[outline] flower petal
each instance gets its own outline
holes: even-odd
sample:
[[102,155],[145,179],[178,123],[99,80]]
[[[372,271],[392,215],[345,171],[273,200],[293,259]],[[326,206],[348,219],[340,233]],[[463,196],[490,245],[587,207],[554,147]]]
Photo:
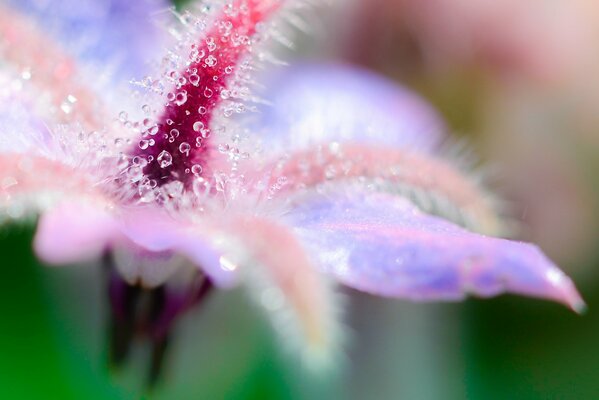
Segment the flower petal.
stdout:
[[251,217],[243,217],[235,220],[232,233],[242,250],[229,251],[226,257],[227,261],[240,266],[248,279],[258,304],[265,308],[273,318],[273,322],[287,345],[298,346],[302,349],[308,367],[321,368],[332,361],[336,348],[335,343],[339,341],[339,328],[336,324],[335,299],[327,282],[323,280],[300,244],[289,229],[279,224],[266,219]]
[[319,262],[322,269],[347,285],[373,294],[421,301],[440,300],[459,300],[470,294],[487,297],[507,292],[555,300],[563,303],[578,311],[583,308],[584,304],[570,279],[533,245],[493,238],[471,233],[441,219],[424,214],[406,200],[379,193],[363,193],[339,199],[319,198],[300,206],[287,217]]
[[[322,363],[330,362],[338,332],[335,322],[332,293],[310,261],[307,255],[289,230],[270,221],[257,218],[239,217],[216,221],[207,219],[196,225],[177,221],[148,207],[136,211],[124,210],[122,217],[99,204],[70,201],[62,204],[41,216],[35,239],[35,251],[44,261],[54,264],[82,262],[100,257],[106,250],[120,248],[134,253],[141,252],[143,257],[169,262],[174,254],[182,255],[203,271],[218,287],[230,287],[237,283],[240,274],[247,279],[258,304],[269,312],[275,326],[284,335],[285,343],[302,347],[309,366],[322,367]],[[159,265],[152,264],[153,271],[122,271],[129,281],[146,281],[146,274],[157,276]],[[294,334],[299,340],[292,341]]]
[[98,62],[109,65],[117,75],[127,78],[141,75],[146,68],[144,64],[150,56],[155,56],[157,51],[162,51],[156,44],[162,34],[159,27],[152,21],[154,14],[169,7],[171,2],[163,0],[140,0],[132,1],[110,0],[63,0],[59,1],[41,0],[8,0],[9,5],[34,19],[44,32],[52,36],[80,60]]
[[121,235],[118,228],[118,223],[110,214],[104,205],[91,201],[86,202],[78,201],[67,201],[43,214],[39,221],[34,242],[34,249],[39,258],[45,262],[54,265],[64,265],[99,259],[108,248],[108,245]]
[[267,149],[296,149],[333,141],[356,142],[391,146],[429,152],[438,147],[445,130],[441,119],[431,106],[413,92],[379,76],[357,68],[341,65],[300,64],[286,69],[275,77],[267,80],[268,91],[263,95],[272,105],[261,107],[261,115],[256,124],[258,130],[267,129],[263,134]]
[[36,211],[45,209],[64,198],[79,198],[104,199],[103,195],[80,169],[42,157],[15,153],[0,154],[0,210],[8,212],[9,216],[16,217],[25,216],[26,211],[32,210]]
[[362,144],[336,144],[316,146],[284,156],[281,160],[276,160],[265,168],[271,172],[269,187],[278,188],[270,195],[283,197],[295,192],[306,190],[318,190],[326,185],[342,184],[346,186],[351,183],[370,186],[379,190],[408,197],[424,211],[437,215],[475,231],[488,234],[502,234],[504,229],[495,207],[494,200],[475,180],[468,177],[447,161],[424,153],[378,146],[370,146]]

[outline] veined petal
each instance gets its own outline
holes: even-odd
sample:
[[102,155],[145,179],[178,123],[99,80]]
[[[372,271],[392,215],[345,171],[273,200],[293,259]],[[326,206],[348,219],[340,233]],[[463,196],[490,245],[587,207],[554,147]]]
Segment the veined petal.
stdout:
[[255,128],[264,136],[265,151],[277,150],[300,149],[319,144],[336,141],[383,145],[428,152],[435,150],[442,140],[445,128],[439,115],[422,99],[414,93],[389,80],[358,68],[342,65],[299,64],[285,69],[273,78],[266,79],[267,90],[264,96],[271,104],[262,106]]
[[356,183],[368,185],[384,191],[407,197],[425,211],[437,215],[475,231],[488,234],[502,234],[503,228],[490,196],[481,189],[474,180],[470,179],[449,163],[439,158],[424,153],[392,148],[359,144],[345,144],[333,143],[328,145],[314,146],[306,150],[293,153],[267,167],[272,173],[270,187],[277,187],[272,196],[282,196],[298,190],[313,189],[323,185]]
[[301,205],[286,217],[318,261],[323,271],[334,276],[348,286],[374,294],[420,301],[441,300],[459,300],[470,294],[487,297],[507,292],[549,299],[561,302],[578,311],[584,308],[584,303],[569,278],[533,245],[488,237],[466,231],[446,221],[423,213],[404,199],[379,193],[363,193],[343,198],[316,198]]

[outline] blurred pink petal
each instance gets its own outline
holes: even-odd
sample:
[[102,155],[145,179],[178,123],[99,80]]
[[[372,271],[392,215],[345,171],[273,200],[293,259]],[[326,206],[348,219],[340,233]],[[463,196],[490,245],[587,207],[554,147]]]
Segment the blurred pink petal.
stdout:
[[110,215],[106,204],[94,204],[94,200],[80,201],[66,201],[42,215],[39,221],[34,242],[34,248],[38,257],[47,263],[55,265],[62,265],[90,261],[100,258],[108,249],[110,243],[122,240],[118,227],[118,222]]

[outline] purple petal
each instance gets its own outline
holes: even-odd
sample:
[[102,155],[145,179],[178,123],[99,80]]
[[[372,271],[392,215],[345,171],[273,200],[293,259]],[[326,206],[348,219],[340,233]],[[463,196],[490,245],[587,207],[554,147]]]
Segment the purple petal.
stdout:
[[144,63],[153,52],[162,50],[156,43],[162,32],[151,19],[154,14],[169,7],[170,2],[163,0],[137,0],[133,1],[111,0],[9,0],[8,4],[18,10],[35,18],[45,31],[55,36],[64,46],[82,59],[100,62],[116,69],[115,73],[129,79],[143,73]]
[[431,300],[460,300],[467,294],[489,297],[508,292],[555,300],[566,304],[576,311],[585,307],[571,280],[533,245],[489,237],[469,232],[446,221],[423,213],[403,199],[375,193],[355,195],[339,199],[315,199],[297,208],[288,217],[308,247],[317,256],[323,270],[349,286],[378,295],[424,301]]
[[300,64],[284,70],[273,78],[267,80],[267,92],[263,95],[273,106],[262,106],[258,127],[266,127],[263,133],[268,150],[272,146],[285,149],[289,147],[300,148],[324,142],[339,141],[378,144],[428,151],[435,149],[443,137],[444,127],[439,116],[430,105],[414,93],[395,83],[367,71],[343,65],[332,65]]
[[[27,103],[23,100],[11,94],[6,96],[0,93],[0,153],[18,153],[43,154],[53,149],[52,137],[47,126],[32,111],[32,105]],[[0,85],[7,84],[0,73]]]

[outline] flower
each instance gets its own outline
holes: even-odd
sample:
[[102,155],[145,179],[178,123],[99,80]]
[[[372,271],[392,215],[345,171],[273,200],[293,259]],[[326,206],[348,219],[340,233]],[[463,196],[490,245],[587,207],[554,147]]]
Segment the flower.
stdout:
[[[5,6],[0,16],[2,90],[0,100],[0,204],[8,217],[16,219],[40,213],[33,249],[48,264],[63,265],[102,258],[112,271],[110,288],[114,325],[115,359],[123,358],[136,325],[143,324],[156,345],[155,360],[158,365],[169,327],[180,312],[200,301],[211,287],[228,288],[246,282],[257,303],[266,309],[286,343],[296,345],[312,366],[330,359],[339,340],[336,296],[325,275],[353,288],[377,295],[416,300],[460,300],[470,293],[487,298],[507,291],[556,300],[578,311],[584,304],[570,280],[534,246],[484,235],[505,232],[493,198],[455,163],[442,156],[441,145],[443,126],[433,110],[415,95],[367,72],[340,66],[298,66],[281,73],[260,97],[250,89],[257,80],[255,70],[268,68],[274,57],[269,50],[273,38],[285,43],[285,19],[293,19],[307,5],[306,1],[258,0],[209,1],[194,13],[165,13],[164,33],[170,33],[171,49],[154,67],[154,74],[132,81],[135,90],[125,91],[119,84],[123,73],[137,64],[126,61],[104,72],[96,50],[78,52],[79,65],[60,42],[54,42],[27,17]],[[109,51],[141,42],[157,32],[135,18],[132,32],[107,30],[110,43],[98,47]],[[140,310],[137,297],[150,295],[153,310]],[[246,111],[262,111],[250,116],[240,116]]]

